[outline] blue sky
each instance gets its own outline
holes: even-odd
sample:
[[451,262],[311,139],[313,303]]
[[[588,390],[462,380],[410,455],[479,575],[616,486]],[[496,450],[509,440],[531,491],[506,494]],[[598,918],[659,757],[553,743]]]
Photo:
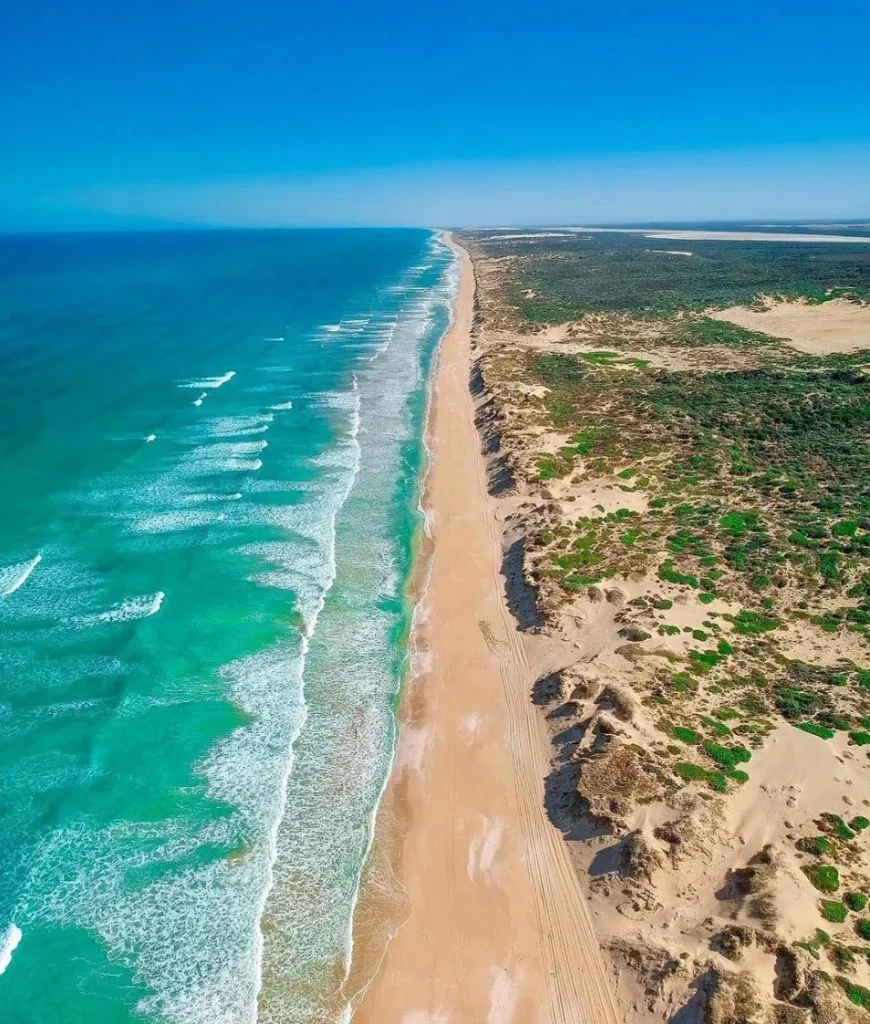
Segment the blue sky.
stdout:
[[824,10],[817,4],[736,0],[727,4],[614,0],[606,4],[493,2],[391,3],[152,0],[148,4],[33,0],[5,5],[0,20],[0,228],[165,224],[512,223],[662,219],[870,216],[870,74],[866,60],[870,4],[849,0]]

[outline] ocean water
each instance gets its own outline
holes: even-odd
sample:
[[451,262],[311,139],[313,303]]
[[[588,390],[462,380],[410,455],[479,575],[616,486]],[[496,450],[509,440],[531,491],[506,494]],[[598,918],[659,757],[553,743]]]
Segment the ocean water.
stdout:
[[0,243],[0,794],[0,1018],[16,1022],[175,1022],[179,1024],[340,1021],[348,1016],[341,992],[350,954],[350,924],[375,809],[393,753],[396,695],[406,671],[411,604],[408,582],[417,532],[429,371],[459,277],[453,253],[432,232],[411,231],[213,232],[1,238]]

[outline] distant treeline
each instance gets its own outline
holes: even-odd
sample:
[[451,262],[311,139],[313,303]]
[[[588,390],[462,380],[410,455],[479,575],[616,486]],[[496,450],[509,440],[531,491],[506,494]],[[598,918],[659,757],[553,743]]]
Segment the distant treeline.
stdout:
[[[505,296],[521,318],[534,323],[555,323],[574,319],[585,312],[622,312],[645,316],[666,316],[676,311],[752,303],[757,296],[774,294],[787,298],[803,297],[818,303],[839,296],[870,302],[870,244],[794,244],[783,242],[737,242],[654,239],[624,234],[599,234],[564,237],[499,238],[490,233],[466,234],[467,239],[483,256],[500,257],[513,254],[518,257],[505,275]],[[668,251],[691,251],[692,256],[668,255]]]

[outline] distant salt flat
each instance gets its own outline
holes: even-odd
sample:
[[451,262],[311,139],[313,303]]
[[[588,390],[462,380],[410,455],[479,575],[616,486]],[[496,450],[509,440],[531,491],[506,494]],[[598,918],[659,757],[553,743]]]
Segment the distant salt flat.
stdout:
[[556,232],[528,232],[508,234],[499,234],[487,236],[488,239],[514,239],[537,238],[564,237],[571,237],[575,232],[574,228],[569,230]]
[[826,235],[776,232],[680,230],[648,230],[637,228],[601,228],[576,227],[568,230],[573,232],[638,234],[650,239],[675,240],[767,241],[780,242],[841,243],[866,244],[870,243],[870,236]]

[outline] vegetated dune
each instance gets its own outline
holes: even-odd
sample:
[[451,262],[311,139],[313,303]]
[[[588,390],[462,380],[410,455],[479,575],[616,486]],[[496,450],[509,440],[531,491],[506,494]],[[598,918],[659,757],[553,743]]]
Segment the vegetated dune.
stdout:
[[[621,1002],[628,1021],[784,1024],[865,1021],[870,1004],[870,547],[870,375],[870,353],[847,355],[831,341],[803,356],[776,338],[768,320],[735,321],[698,310],[597,312],[525,326],[507,242],[467,238],[480,285],[476,337],[479,418],[504,525],[506,582],[538,680],[531,692],[552,742],[552,761],[541,795],[553,824],[563,832],[589,899],[597,932],[619,970]],[[534,280],[538,301],[553,309],[550,274],[566,308],[574,301],[558,251],[541,250],[521,273]],[[844,311],[838,300],[798,310],[824,309],[829,324]],[[786,272],[762,267],[762,279]]]

